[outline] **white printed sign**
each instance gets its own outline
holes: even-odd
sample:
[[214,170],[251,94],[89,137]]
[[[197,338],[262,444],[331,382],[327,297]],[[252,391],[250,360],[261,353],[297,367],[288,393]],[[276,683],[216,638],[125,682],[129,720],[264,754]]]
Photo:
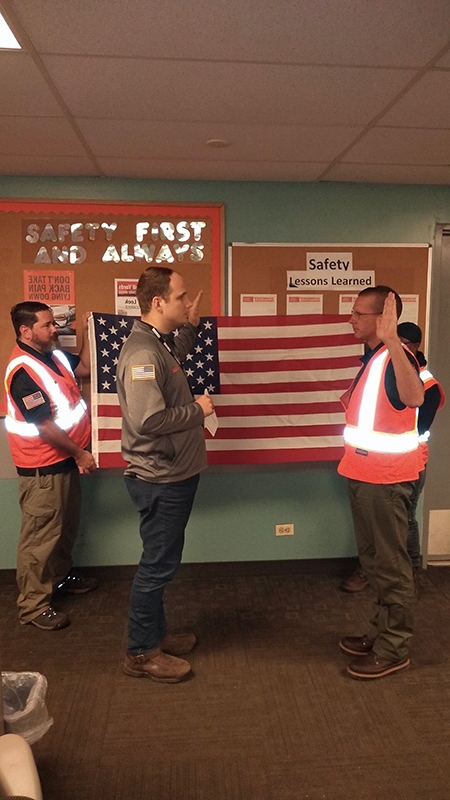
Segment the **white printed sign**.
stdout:
[[140,317],[141,314],[139,305],[136,296],[136,290],[138,279],[127,278],[125,279],[115,278],[115,313],[119,315]]
[[319,294],[309,294],[307,295],[287,295],[286,302],[286,315],[323,314],[323,295]]
[[341,315],[350,316],[353,307],[358,295],[356,294],[343,294],[339,296],[339,314]]
[[310,252],[306,254],[306,271],[311,272],[313,271],[318,273],[329,272],[353,272],[353,256],[352,252]]
[[317,273],[309,271],[287,271],[287,291],[306,291],[322,289],[328,291],[342,291],[346,288],[350,288],[355,290],[359,293],[362,289],[375,286],[375,271],[367,270],[369,271],[358,271],[347,273],[336,272],[326,273],[321,272]]
[[277,312],[277,294],[260,294],[256,295],[244,294],[240,294],[240,316],[275,316]]
[[401,299],[403,304],[403,308],[401,316],[398,322],[412,322],[418,325],[419,303],[419,295],[401,295]]

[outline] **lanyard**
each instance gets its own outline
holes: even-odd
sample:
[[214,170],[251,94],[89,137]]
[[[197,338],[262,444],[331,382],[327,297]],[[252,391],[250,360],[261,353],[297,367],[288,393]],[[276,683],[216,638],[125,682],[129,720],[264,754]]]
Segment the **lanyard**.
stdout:
[[189,387],[192,397],[195,397],[185,372],[182,364],[179,358],[175,354],[168,343],[157,329],[152,326],[150,326],[152,332],[179,365],[184,375]]
[[150,326],[152,332],[176,361],[180,366],[182,366],[181,362],[172,350],[170,346],[167,341],[166,341],[158,330],[152,326]]

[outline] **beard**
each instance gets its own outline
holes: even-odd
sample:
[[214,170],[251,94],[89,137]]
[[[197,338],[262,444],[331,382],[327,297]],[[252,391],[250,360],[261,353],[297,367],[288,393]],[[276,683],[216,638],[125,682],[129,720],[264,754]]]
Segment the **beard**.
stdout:
[[35,349],[44,354],[53,352],[55,350],[59,347],[58,335],[56,333],[49,341],[45,342],[40,341],[37,336],[33,336],[31,342],[32,345]]

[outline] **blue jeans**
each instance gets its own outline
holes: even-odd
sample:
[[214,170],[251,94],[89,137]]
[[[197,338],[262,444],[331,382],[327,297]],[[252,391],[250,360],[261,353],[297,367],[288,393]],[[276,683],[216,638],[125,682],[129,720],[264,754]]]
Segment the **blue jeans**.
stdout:
[[167,632],[163,600],[165,586],[172,580],[180,564],[183,550],[185,528],[188,522],[199,480],[198,474],[183,481],[162,484],[152,483],[128,476],[125,477],[125,483],[132,500],[140,515],[140,533],[143,544],[143,552],[131,590],[129,611],[127,652],[131,655],[136,655],[157,649]]

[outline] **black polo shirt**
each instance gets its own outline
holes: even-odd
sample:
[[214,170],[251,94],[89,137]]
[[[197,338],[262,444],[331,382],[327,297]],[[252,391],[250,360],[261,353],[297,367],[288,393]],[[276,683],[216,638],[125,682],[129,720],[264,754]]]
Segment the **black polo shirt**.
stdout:
[[[418,420],[418,429],[419,435],[423,434],[430,429],[430,428],[440,404],[441,398],[440,388],[436,385],[433,385],[425,390],[424,401],[422,405],[419,409]],[[427,362],[422,352],[418,350],[417,355],[418,362],[421,368],[427,366]]]

